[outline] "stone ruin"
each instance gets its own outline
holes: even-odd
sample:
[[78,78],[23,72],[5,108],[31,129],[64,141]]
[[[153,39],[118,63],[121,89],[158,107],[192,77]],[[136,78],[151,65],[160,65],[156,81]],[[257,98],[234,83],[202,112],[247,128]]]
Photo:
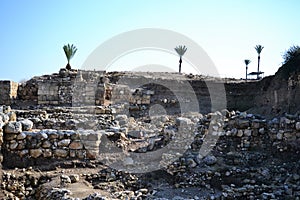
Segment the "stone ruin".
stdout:
[[[262,80],[248,82],[190,75],[120,72],[101,72],[97,71],[67,70],[62,69],[59,73],[37,77],[21,84],[10,81],[0,81],[0,126],[0,160],[4,169],[21,168],[26,172],[26,179],[5,172],[0,188],[14,198],[29,199],[57,198],[66,199],[74,199],[71,192],[62,187],[66,184],[71,184],[83,179],[90,183],[93,188],[109,188],[111,196],[106,199],[162,199],[165,194],[156,193],[142,181],[149,179],[133,174],[163,169],[170,177],[169,184],[173,184],[168,190],[195,188],[201,188],[209,194],[206,199],[300,199],[300,183],[299,160],[300,130],[299,99],[300,76],[295,75],[285,82],[277,83],[277,77],[269,77]],[[95,174],[83,174],[80,178],[73,175],[60,175],[60,188],[47,188],[41,188],[45,180],[49,181],[53,179],[47,176],[31,177],[32,166],[44,170],[52,170],[59,166],[72,166],[87,165],[99,168],[103,163],[114,168],[100,171]],[[225,100],[222,93],[214,95],[218,100],[226,102],[225,107],[219,110],[213,110],[208,84],[217,88],[222,85],[225,89]],[[196,97],[199,107],[197,112],[182,112],[182,101],[191,102],[189,92],[193,92]],[[184,81],[188,82],[193,91],[189,91],[181,86]],[[87,199],[100,199],[101,195],[91,194]],[[128,152],[125,157],[113,157],[115,150],[118,155],[124,156],[119,152]],[[161,152],[158,163],[155,151]],[[194,195],[192,199],[200,199],[200,195]],[[117,149],[109,147],[110,141]],[[256,114],[251,114],[245,110],[255,111]],[[182,193],[184,199],[191,199]],[[165,147],[169,148],[167,152],[162,151]],[[174,84],[176,88],[166,87]],[[269,114],[266,118],[262,114]]]

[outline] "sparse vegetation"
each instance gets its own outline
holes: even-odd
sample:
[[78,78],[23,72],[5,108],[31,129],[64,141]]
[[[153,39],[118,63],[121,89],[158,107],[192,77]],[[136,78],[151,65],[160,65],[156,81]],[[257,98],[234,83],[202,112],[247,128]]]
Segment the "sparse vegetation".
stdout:
[[181,73],[181,67],[182,61],[182,57],[185,53],[187,50],[186,46],[185,46],[180,45],[176,47],[175,50],[180,57],[179,64],[179,73]]
[[283,57],[284,61],[283,62],[283,64],[289,63],[288,62],[293,60],[297,58],[300,54],[300,46],[297,45],[297,46],[294,45],[292,46],[284,53],[282,57]]
[[298,46],[292,45],[282,56],[284,61],[282,66],[278,71],[276,74],[278,74],[283,78],[287,80],[291,75],[300,71],[300,46]]
[[66,69],[70,70],[71,69],[70,60],[75,54],[77,50],[76,46],[68,44],[66,45],[64,45],[63,48],[64,51],[68,62],[66,66]]

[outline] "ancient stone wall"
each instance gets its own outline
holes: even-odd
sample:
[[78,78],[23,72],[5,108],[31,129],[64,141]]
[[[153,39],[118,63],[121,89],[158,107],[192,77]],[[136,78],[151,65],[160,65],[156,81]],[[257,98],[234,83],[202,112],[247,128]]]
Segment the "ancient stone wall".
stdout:
[[[29,164],[34,165],[38,158],[41,164],[45,164],[54,160],[67,159],[95,159],[99,152],[99,147],[103,133],[102,129],[106,127],[97,126],[99,130],[85,129],[76,130],[81,127],[75,119],[68,121],[70,124],[57,125],[55,120],[60,121],[49,113],[50,119],[46,111],[41,111],[37,110],[23,113],[11,110],[9,106],[0,106],[0,164],[3,160],[4,165],[8,167],[13,166],[23,167]],[[99,125],[104,123],[104,121],[109,122],[108,118],[106,119],[98,119]],[[84,128],[88,127],[89,122],[90,123],[94,122],[88,119],[83,124],[87,124]],[[95,128],[95,122],[89,126]],[[48,127],[52,127],[57,129],[44,129]],[[68,115],[62,118],[68,119]],[[26,116],[32,118],[23,118]],[[70,130],[62,130],[66,128]],[[97,120],[95,117],[94,121]]]
[[[25,83],[19,84],[9,81],[0,81],[0,103],[10,105],[14,102],[18,106],[42,105],[67,106],[91,106],[106,105],[126,102],[130,104],[131,110],[139,111],[147,109],[152,105],[159,104],[164,107],[167,113],[172,114],[179,113],[185,110],[197,109],[202,113],[207,113],[213,111],[212,101],[223,102],[228,110],[238,110],[243,111],[251,109],[252,112],[268,115],[274,115],[286,112],[294,113],[299,109],[300,93],[299,74],[295,74],[286,81],[277,76],[273,76],[267,77],[259,81],[244,81],[221,79],[211,77],[182,75],[174,73],[143,73],[139,72],[115,73],[108,73],[100,71],[65,70],[61,69],[59,73],[35,77]],[[219,89],[225,87],[225,94]],[[196,105],[194,109],[190,105]],[[214,97],[211,93],[213,88]],[[197,103],[193,102],[196,97]]]
[[12,104],[17,97],[18,85],[18,83],[11,81],[0,81],[0,104],[4,104],[8,105]]
[[[99,146],[101,142],[101,137],[103,133],[101,131],[85,130],[80,131],[66,130],[62,130],[44,129],[46,130],[18,131],[5,134],[3,146],[4,152],[4,166],[15,166],[22,167],[22,162],[24,167],[40,158],[40,164],[62,159],[77,159],[81,160],[86,159],[95,159],[99,153]],[[17,126],[18,122],[11,122],[6,126]]]

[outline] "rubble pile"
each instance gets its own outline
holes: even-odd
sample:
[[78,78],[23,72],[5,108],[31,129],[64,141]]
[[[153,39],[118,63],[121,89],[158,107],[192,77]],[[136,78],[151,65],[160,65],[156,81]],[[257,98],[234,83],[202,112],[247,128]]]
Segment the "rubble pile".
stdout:
[[[3,172],[1,188],[7,199],[54,199],[77,199],[71,185],[82,183],[83,179],[92,191],[80,199],[201,199],[300,199],[300,164],[299,160],[300,142],[300,116],[286,114],[270,119],[266,119],[262,116],[243,112],[224,110],[206,114],[196,113],[186,113],[179,116],[173,115],[152,115],[148,117],[135,118],[119,113],[111,107],[99,107],[102,111],[96,114],[96,108],[86,107],[81,109],[64,107],[40,108],[29,110],[13,110],[8,106],[0,106],[0,136],[1,151],[4,157],[3,168],[22,168]],[[53,171],[39,173],[39,169],[50,161],[58,167],[67,166],[72,170],[81,169],[82,173],[68,173]],[[123,164],[120,168],[106,161],[101,155],[106,152],[110,160],[119,159],[114,157],[113,150],[125,155]],[[161,152],[160,160],[150,159],[149,155],[156,152]],[[156,180],[152,176],[163,171],[163,175]],[[48,184],[57,181],[58,185]],[[106,145],[111,143],[115,148]],[[194,189],[198,192],[196,196]]]

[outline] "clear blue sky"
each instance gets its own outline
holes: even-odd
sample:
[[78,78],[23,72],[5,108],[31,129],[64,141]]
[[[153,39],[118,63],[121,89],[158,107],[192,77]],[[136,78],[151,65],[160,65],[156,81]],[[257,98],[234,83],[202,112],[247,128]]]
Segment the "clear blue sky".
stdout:
[[[300,11],[300,1],[296,0],[174,0],[148,0],[142,1],[138,0],[84,1],[62,1],[58,0],[44,1],[34,1],[0,0],[0,25],[1,29],[0,46],[0,79],[7,79],[18,81],[31,78],[33,76],[58,72],[60,68],[65,67],[66,61],[62,46],[68,43],[75,44],[79,50],[71,61],[72,68],[80,68],[87,57],[95,48],[108,39],[123,32],[141,28],[160,28],[172,30],[185,35],[198,43],[207,53],[216,65],[221,76],[240,78],[244,76],[245,70],[244,59],[249,59],[253,61],[249,66],[249,71],[255,71],[257,67],[257,54],[253,46],[260,44],[264,46],[261,56],[261,70],[267,75],[274,74],[280,66],[282,59],[281,55],[292,45],[300,45]],[[174,57],[174,67],[177,68],[178,59]]]

